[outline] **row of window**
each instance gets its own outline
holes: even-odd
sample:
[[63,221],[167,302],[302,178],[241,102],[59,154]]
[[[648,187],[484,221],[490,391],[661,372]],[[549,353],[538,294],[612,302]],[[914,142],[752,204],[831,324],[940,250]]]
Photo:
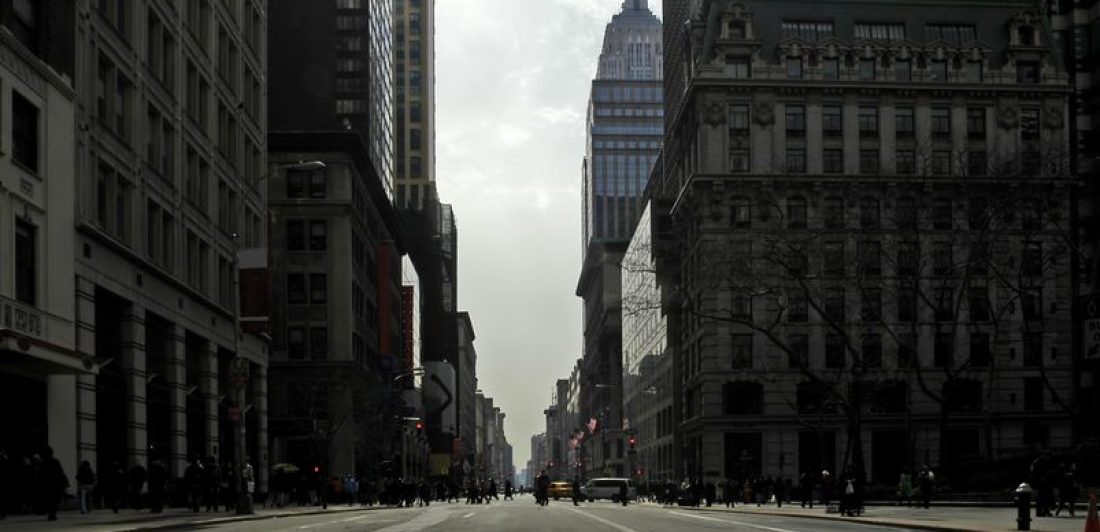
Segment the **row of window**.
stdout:
[[[784,61],[786,79],[805,79],[807,69],[815,69],[814,79],[833,81],[845,80],[910,82],[914,81],[980,83],[985,79],[984,63],[979,61],[964,61],[958,58],[952,61],[919,58],[915,61],[910,58],[852,58],[826,57],[822,58],[798,56],[787,56]],[[1020,60],[1015,63],[1016,81],[1021,84],[1036,84],[1041,82],[1041,64],[1037,61]],[[726,58],[727,71],[734,79],[752,79],[752,59],[748,56],[730,56]]]
[[[1046,217],[1042,200],[1035,198],[1026,198],[1012,204],[994,207],[985,198],[971,196],[966,206],[966,219],[970,230],[987,230],[996,217],[999,224],[1006,227],[1018,217],[1020,221],[1019,227],[1025,231],[1039,231],[1044,228]],[[914,197],[903,196],[894,200],[892,224],[895,229],[915,230],[921,227],[921,214],[922,208]],[[950,198],[940,196],[933,198],[926,214],[932,229],[941,230],[960,229],[956,224],[955,202]],[[848,201],[838,196],[828,196],[822,200],[821,219],[823,229],[845,229],[848,225]],[[809,227],[808,201],[803,195],[786,197],[783,204],[784,225],[791,229],[805,229]],[[872,195],[858,199],[857,216],[859,229],[879,229],[884,228],[881,201]],[[735,228],[746,229],[752,227],[753,219],[752,199],[745,196],[735,196],[731,201],[730,223]]]
[[[926,23],[923,28],[925,42],[943,42],[954,45],[963,45],[977,40],[976,26],[972,23]],[[782,20],[780,29],[782,38],[794,38],[813,43],[835,36],[834,23],[830,21]],[[854,37],[859,40],[900,41],[907,39],[907,28],[904,22],[858,22],[854,24]],[[1035,29],[1030,26],[1022,26],[1017,29],[1018,42],[1023,45],[1030,46],[1036,43]],[[732,38],[737,39],[746,38],[744,22],[734,22],[730,29]]]

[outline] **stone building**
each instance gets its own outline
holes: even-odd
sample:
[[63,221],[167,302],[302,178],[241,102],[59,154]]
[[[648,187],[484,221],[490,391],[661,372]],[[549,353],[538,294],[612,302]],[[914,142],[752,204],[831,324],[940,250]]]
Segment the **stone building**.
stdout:
[[1040,449],[1067,449],[1072,443],[1071,247],[1065,238],[1071,217],[1067,113],[1071,87],[1043,19],[1029,1],[981,2],[896,1],[871,4],[844,0],[728,3],[665,2],[665,54],[677,60],[666,68],[667,131],[660,182],[651,188],[658,216],[670,215],[673,229],[662,237],[661,252],[677,254],[659,273],[678,280],[681,322],[668,333],[679,377],[683,474],[708,478],[762,474],[784,477],[850,465],[878,482],[893,483],[902,467],[948,466],[960,485],[992,461],[1022,460]]
[[393,0],[394,42],[394,113],[395,152],[394,171],[396,192],[395,203],[399,209],[421,210],[437,199],[435,167],[436,150],[435,109],[435,0]]
[[[198,0],[181,3],[157,0],[93,2],[82,0],[48,5],[75,8],[75,114],[76,350],[92,359],[97,375],[79,377],[76,386],[78,456],[104,472],[114,461],[125,467],[163,459],[174,478],[180,476],[189,453],[233,463],[238,431],[235,420],[240,415],[248,431],[244,449],[260,476],[258,489],[265,490],[267,345],[259,335],[241,333],[238,322],[238,267],[246,249],[263,247],[266,239],[265,208],[259,189],[266,171],[267,10],[263,2],[217,2]],[[233,390],[245,387],[245,404],[238,404]],[[38,19],[48,27],[55,22],[49,17]]]

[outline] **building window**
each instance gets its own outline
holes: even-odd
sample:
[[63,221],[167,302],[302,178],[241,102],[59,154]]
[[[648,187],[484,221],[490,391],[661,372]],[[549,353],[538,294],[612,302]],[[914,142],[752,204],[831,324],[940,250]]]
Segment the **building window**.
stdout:
[[903,82],[907,82],[911,81],[912,75],[912,65],[910,59],[900,59],[895,62],[895,75],[896,81]]
[[795,38],[810,43],[816,42],[834,35],[833,23],[830,21],[793,21],[785,20],[781,22],[782,38]]
[[804,197],[797,196],[787,198],[787,224],[788,228],[797,229],[803,229],[807,227],[807,203]]
[[861,308],[860,312],[862,321],[872,323],[882,320],[882,306],[881,289],[877,288],[864,288],[861,294]]
[[1043,333],[1025,333],[1023,340],[1024,342],[1024,353],[1023,364],[1027,367],[1041,367],[1043,364]]
[[301,251],[306,249],[305,226],[305,222],[301,221],[289,220],[286,225],[286,246],[289,251]]
[[1023,275],[1031,277],[1037,277],[1042,275],[1043,266],[1042,263],[1042,242],[1025,242],[1022,249],[1021,270]]
[[917,274],[919,263],[919,243],[916,241],[903,241],[898,243],[897,248],[897,262],[896,269],[898,277],[910,277]]
[[859,243],[859,261],[860,275],[865,278],[881,276],[882,271],[881,262],[881,244],[877,241],[863,241]]
[[845,224],[844,217],[844,199],[840,197],[827,197],[824,201],[824,214],[823,218],[824,226],[829,229],[838,229],[843,228]]
[[734,57],[729,61],[731,77],[735,79],[749,79],[751,76],[751,63],[750,58],[740,56],[738,57]]
[[954,366],[954,335],[950,333],[938,333],[935,335],[934,346],[933,360],[935,367],[946,368],[950,368]]
[[965,81],[971,83],[979,83],[983,81],[984,74],[983,69],[983,64],[978,61],[966,61],[964,67]]
[[822,107],[822,124],[823,136],[831,138],[839,138],[843,136],[843,120],[842,107],[838,105],[827,105]]
[[986,152],[981,150],[973,150],[967,152],[967,171],[969,176],[984,176],[988,173],[988,169]]
[[945,176],[951,174],[951,152],[946,150],[937,150],[932,152],[932,174],[938,176]]
[[932,138],[940,140],[950,140],[951,136],[950,109],[943,107],[935,107],[931,109],[931,126]]
[[1024,377],[1024,411],[1042,411],[1044,408],[1044,385],[1042,377]]
[[985,140],[986,134],[986,108],[967,108],[967,134],[969,139],[974,140]]
[[12,129],[12,160],[30,171],[37,173],[38,169],[39,149],[38,123],[39,115],[39,109],[16,91],[12,91],[11,103]]
[[860,173],[865,175],[870,174],[878,174],[880,169],[879,166],[879,153],[878,149],[860,149]]
[[293,305],[306,303],[306,278],[304,274],[300,273],[289,273],[287,276],[287,303]]
[[911,175],[915,173],[915,152],[912,150],[898,150],[895,157],[896,173],[900,175]]
[[823,152],[823,171],[827,174],[838,174],[843,173],[844,168],[843,151],[842,149],[825,149]]
[[302,360],[306,358],[307,351],[306,346],[304,329],[300,327],[289,327],[287,330],[287,343],[288,359],[293,360]]
[[989,348],[989,337],[987,333],[971,333],[969,340],[969,362],[972,367],[987,367],[991,362],[991,354]]
[[954,270],[952,247],[952,243],[948,241],[937,241],[932,243],[932,256],[933,274],[939,276],[945,276],[950,274]]
[[787,79],[802,79],[802,57],[794,57],[788,56],[786,60]]
[[732,201],[732,223],[734,228],[749,228],[751,225],[751,221],[750,200],[745,197],[735,197]]
[[788,336],[788,366],[793,369],[799,368],[808,367],[808,336],[804,334],[796,334]]
[[311,221],[309,224],[310,235],[309,233],[309,247],[311,251],[324,251],[327,246],[327,225],[325,221]]
[[806,161],[805,150],[800,148],[797,149],[789,148],[786,151],[786,171],[789,173],[806,173]]
[[864,106],[859,108],[858,122],[860,135],[861,138],[878,138],[878,108],[873,106]]
[[1042,287],[1026,288],[1021,295],[1021,307],[1023,319],[1027,321],[1040,321],[1042,318]]
[[859,61],[859,77],[861,81],[871,81],[875,80],[875,60],[872,58],[861,58]]
[[864,368],[880,368],[882,365],[882,342],[880,334],[864,334],[861,339],[861,355]]
[[839,79],[839,59],[835,58],[825,58],[823,61],[823,76],[825,80],[832,80],[834,81]]
[[16,222],[15,241],[15,268],[16,296],[17,300],[32,306],[36,305],[37,301],[36,236],[36,227],[29,222],[19,218]]
[[931,42],[942,41],[948,44],[957,45],[966,44],[976,40],[976,30],[974,24],[925,24],[925,38],[926,42]]
[[310,290],[310,304],[323,304],[327,303],[327,278],[326,274],[320,273],[310,274],[309,280]]
[[414,178],[418,178],[423,177],[423,172],[422,157],[415,156],[410,158],[410,176]]
[[750,167],[749,150],[745,148],[730,149],[730,171],[734,173],[745,173],[749,171]]
[[942,83],[947,82],[947,62],[943,60],[931,60],[929,64],[930,81]]
[[968,289],[968,304],[970,320],[973,322],[984,322],[990,320],[990,308],[988,288],[984,287],[972,287]]
[[763,413],[763,399],[764,393],[762,384],[754,382],[731,382],[723,385],[723,415],[758,415]]
[[843,369],[846,365],[846,354],[845,341],[843,336],[838,334],[827,334],[825,340],[825,366],[829,369]]
[[1017,61],[1017,82],[1023,84],[1036,84],[1041,82],[1039,62],[1030,61]]
[[825,318],[835,323],[843,323],[846,319],[846,300],[844,288],[838,287],[831,287],[826,289],[825,294],[824,308],[825,312]]
[[954,319],[954,291],[951,287],[943,288],[942,287],[935,290],[935,317],[937,321],[950,321]]
[[822,382],[806,381],[798,384],[796,394],[797,408],[800,413],[827,413],[836,411],[836,404],[832,401],[834,393],[828,384]]
[[315,170],[308,173],[309,196],[312,198],[324,198],[326,195],[326,176],[323,170]]
[[912,322],[916,320],[917,314],[917,297],[914,289],[909,287],[902,287],[897,289],[897,321],[902,322]]
[[328,343],[327,328],[323,327],[310,327],[310,356],[312,360],[323,360],[327,359],[328,351]]
[[897,366],[900,368],[910,368],[915,367],[918,360],[917,356],[918,338],[915,334],[909,333],[898,334],[897,341]]
[[804,106],[798,105],[788,105],[786,108],[786,136],[789,138],[801,138],[805,137],[805,110]]
[[878,199],[871,197],[865,197],[860,200],[860,222],[861,228],[868,229],[877,229],[880,225],[880,205]]
[[918,224],[918,217],[916,201],[911,197],[902,197],[897,200],[895,212],[896,216],[896,226],[901,229],[915,229]]
[[905,23],[867,23],[857,22],[855,25],[855,38],[858,40],[872,40],[895,41],[903,40],[906,38]]
[[825,276],[834,277],[840,277],[844,276],[846,263],[845,256],[845,248],[844,241],[825,241],[823,245],[822,257],[823,261],[822,269]]
[[753,336],[750,334],[734,334],[731,338],[731,365],[732,369],[750,369],[753,365]]
[[895,109],[896,123],[896,138],[912,138],[914,134],[914,109],[911,107],[899,107]]

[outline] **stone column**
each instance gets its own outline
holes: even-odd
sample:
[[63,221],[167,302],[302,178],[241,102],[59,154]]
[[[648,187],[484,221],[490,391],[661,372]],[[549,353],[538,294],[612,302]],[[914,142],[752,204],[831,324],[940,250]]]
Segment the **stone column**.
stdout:
[[76,437],[77,426],[76,377],[72,375],[55,374],[48,377],[47,417],[48,427],[47,433],[48,443],[54,452],[54,456],[60,461],[65,472],[75,472],[79,463],[78,454],[78,441]]
[[[226,456],[226,450],[219,448],[219,427],[218,423],[219,401],[218,372],[218,348],[216,343],[208,341],[202,353],[203,359],[201,366],[200,389],[205,400],[206,408],[206,423],[207,443],[206,448],[203,452],[207,456],[217,456],[219,460],[224,461]],[[197,448],[194,452],[200,452]]]
[[147,456],[148,452],[147,433],[146,355],[145,348],[145,309],[137,304],[131,304],[122,319],[121,336],[121,360],[126,378],[127,416],[127,442],[128,454],[133,462],[147,467]]
[[187,416],[186,405],[189,388],[198,384],[187,382],[187,366],[186,331],[180,324],[172,324],[168,328],[165,341],[166,377],[169,385],[170,405],[170,456],[168,465],[171,478],[181,478],[185,469],[188,452],[187,445]]
[[[77,377],[76,387],[77,429],[76,434],[78,445],[78,460],[88,460],[93,466],[97,466],[96,445],[97,438],[96,427],[96,377],[92,375],[81,375]],[[76,277],[76,314],[75,319],[76,349],[81,356],[95,358],[96,332],[95,284],[87,278]]]

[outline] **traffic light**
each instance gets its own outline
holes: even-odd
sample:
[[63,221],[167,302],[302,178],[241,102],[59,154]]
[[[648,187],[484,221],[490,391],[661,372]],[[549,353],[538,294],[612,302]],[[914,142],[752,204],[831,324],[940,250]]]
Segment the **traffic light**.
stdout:
[[636,439],[632,434],[628,439],[628,444],[631,449],[633,449],[636,445]]
[[424,425],[423,421],[418,421],[415,423],[415,427],[417,431],[423,430],[424,426]]

